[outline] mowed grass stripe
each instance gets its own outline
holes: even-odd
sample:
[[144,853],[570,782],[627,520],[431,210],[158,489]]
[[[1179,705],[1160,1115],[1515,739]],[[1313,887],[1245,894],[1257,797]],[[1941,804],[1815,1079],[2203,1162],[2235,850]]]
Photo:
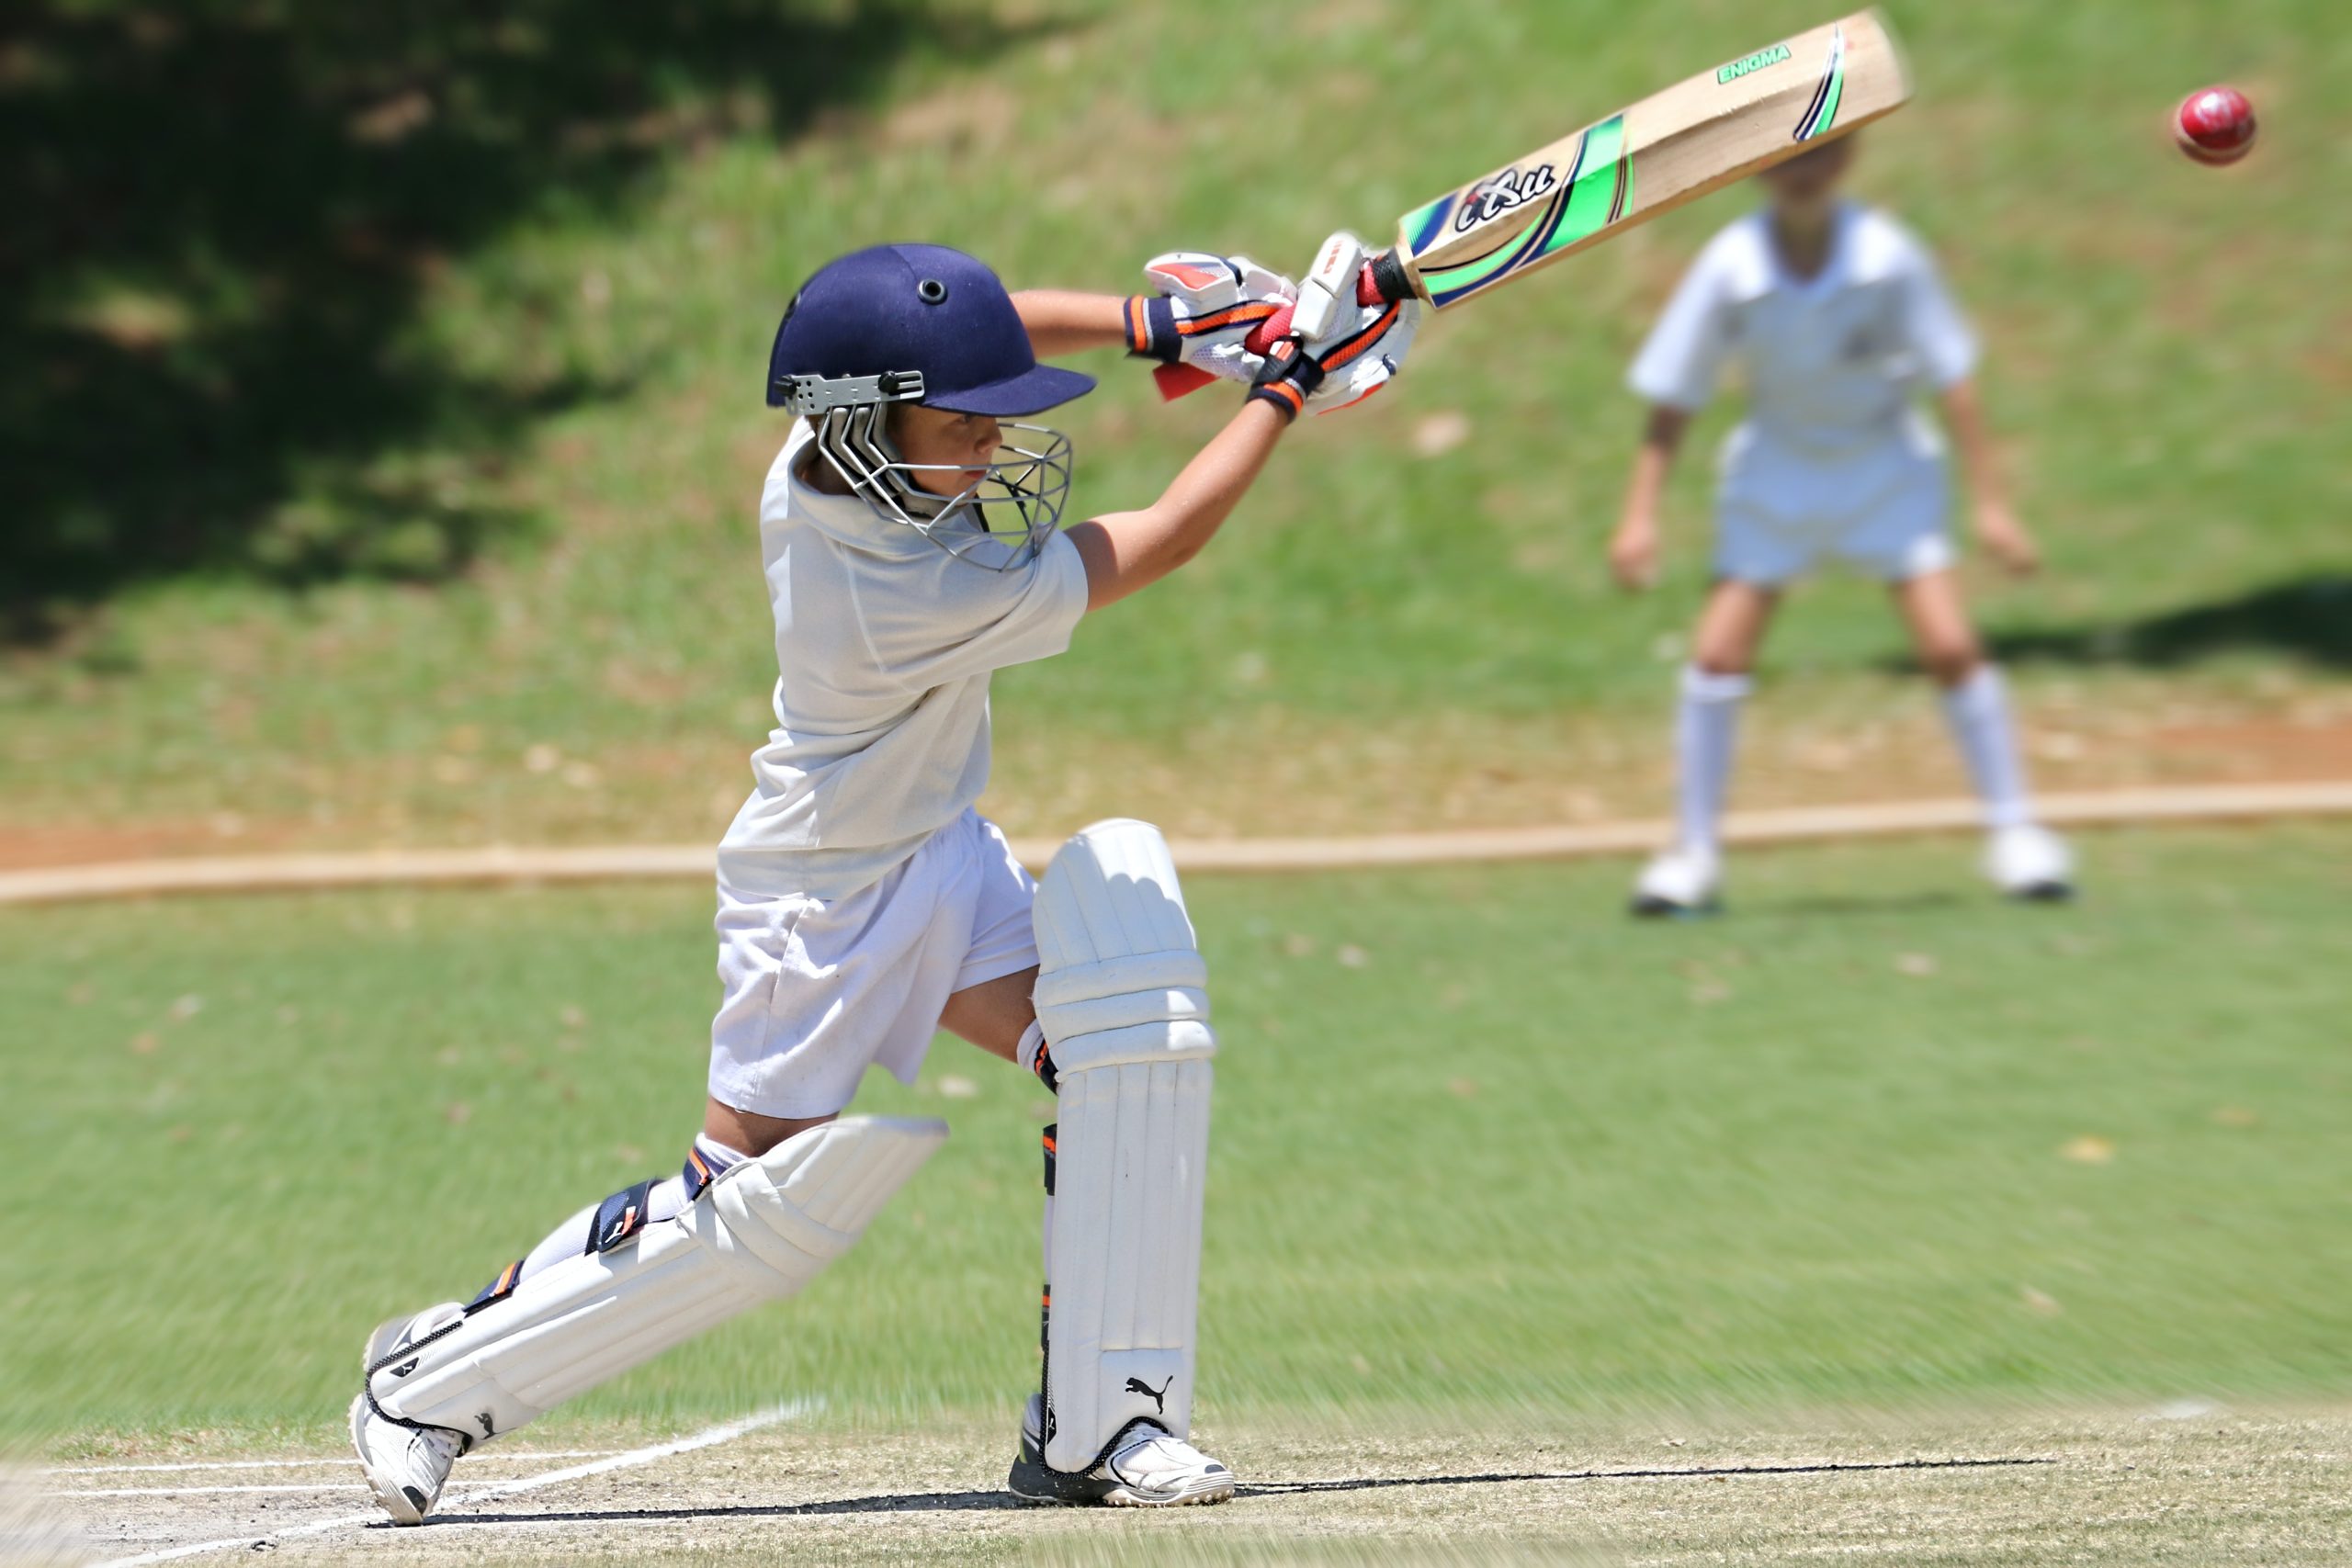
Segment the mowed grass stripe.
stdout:
[[[2337,827],[2108,834],[2089,842],[2086,904],[2019,910],[1991,899],[1956,843],[1805,849],[1736,859],[1725,920],[1657,928],[1622,919],[1623,867],[1571,864],[1193,882],[1223,1036],[1203,1318],[1205,1417],[1256,1421],[1515,1406],[1591,1416],[1662,1407],[2346,1391],[2352,1274],[2325,1237],[2342,1227],[2352,1150],[2339,1135],[2352,836]],[[0,1359],[13,1370],[6,1430],[74,1461],[169,1431],[204,1429],[218,1447],[322,1441],[348,1393],[358,1337],[385,1313],[466,1293],[578,1205],[673,1162],[699,1113],[710,975],[705,893],[605,891],[332,895],[0,914],[4,1146],[40,1268],[0,1282]],[[848,1261],[798,1301],[729,1326],[590,1397],[540,1438],[562,1443],[613,1419],[697,1422],[738,1409],[747,1393],[819,1398],[847,1425],[1012,1411],[1035,1375],[1035,1131],[1051,1108],[1032,1081],[964,1046],[942,1043],[915,1089],[869,1082],[865,1108],[948,1113],[958,1135]]]

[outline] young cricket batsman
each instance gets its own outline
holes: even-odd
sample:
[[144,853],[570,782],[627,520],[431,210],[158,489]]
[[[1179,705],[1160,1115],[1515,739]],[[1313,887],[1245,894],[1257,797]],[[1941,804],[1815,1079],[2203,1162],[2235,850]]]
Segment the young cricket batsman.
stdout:
[[1962,456],[1981,542],[2012,573],[2036,570],[2038,547],[2009,508],[1972,378],[1977,344],[1920,243],[1889,217],[1838,195],[1859,139],[1848,136],[1761,174],[1765,205],[1717,234],[1686,275],[1633,367],[1629,383],[1653,405],[1610,558],[1619,581],[1636,591],[1654,582],[1659,556],[1658,500],[1690,417],[1710,400],[1725,367],[1736,365],[1746,387],[1748,416],[1728,437],[1722,458],[1713,579],[1681,678],[1678,723],[1679,839],[1640,874],[1631,905],[1637,915],[1689,914],[1714,907],[1723,873],[1717,827],[1733,764],[1736,729],[1758,652],[1785,589],[1830,558],[1884,581],[1941,696],[1951,729],[1984,805],[1987,875],[2003,892],[2024,898],[2060,899],[2071,894],[2070,857],[2062,840],[2035,823],[2001,675],[1985,659],[1964,604],[1944,523],[1949,502],[1942,442],[1915,399],[1934,394]]
[[[852,253],[816,272],[787,310],[775,340],[766,400],[798,416],[764,485],[759,536],[778,658],[774,731],[751,759],[754,785],[718,852],[718,978],[705,1119],[676,1177],[639,1182],[577,1212],[471,1299],[392,1317],[368,1338],[350,1429],[372,1492],[396,1522],[415,1524],[434,1509],[455,1460],[671,1346],[766,1300],[793,1294],[842,1253],[946,1134],[939,1122],[841,1117],[869,1064],[911,1082],[940,1028],[1035,1071],[1058,1099],[1046,1138],[1047,1297],[1043,1388],[1027,1402],[1010,1486],[1034,1501],[1145,1506],[1221,1502],[1234,1493],[1233,1472],[1188,1443],[1211,1055],[1205,973],[1163,840],[1139,821],[1097,823],[1069,842],[1035,884],[973,805],[989,779],[990,673],[1064,651],[1079,621],[1170,574],[1208,545],[1301,411],[1341,408],[1379,389],[1404,360],[1419,307],[1351,306],[1326,337],[1250,351],[1244,337],[1295,295],[1289,282],[1240,258],[1179,252],[1148,265],[1155,292],[1132,298],[1005,290],[989,268],[954,249],[903,243]],[[1087,393],[1091,378],[1038,360],[1109,346],[1250,384],[1236,414],[1149,505],[1058,527],[1072,466],[1069,442],[1054,431],[1016,422]]]

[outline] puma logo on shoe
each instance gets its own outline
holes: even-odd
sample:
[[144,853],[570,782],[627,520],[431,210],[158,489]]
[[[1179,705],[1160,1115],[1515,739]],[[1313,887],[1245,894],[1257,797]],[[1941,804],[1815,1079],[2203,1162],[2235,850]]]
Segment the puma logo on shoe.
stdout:
[[1174,1381],[1172,1373],[1164,1382],[1161,1388],[1156,1391],[1139,1378],[1130,1376],[1126,1381],[1124,1392],[1142,1394],[1153,1398],[1157,1412],[1164,1416],[1164,1396]]
[[495,1435],[493,1420],[491,1411],[481,1411],[477,1414],[477,1418],[486,1438]]

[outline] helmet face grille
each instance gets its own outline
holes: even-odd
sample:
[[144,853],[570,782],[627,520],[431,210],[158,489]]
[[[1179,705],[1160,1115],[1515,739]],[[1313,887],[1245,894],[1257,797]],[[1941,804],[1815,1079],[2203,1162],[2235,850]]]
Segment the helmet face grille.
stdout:
[[978,478],[949,496],[922,488],[916,477],[923,473],[964,475],[967,470],[953,465],[911,465],[899,457],[884,431],[884,404],[872,402],[831,409],[815,416],[815,445],[854,491],[886,520],[911,528],[957,558],[991,570],[1012,570],[1033,560],[1059,523],[1070,484],[1073,449],[1066,434],[1046,427],[1008,422],[1001,425],[1007,436]]

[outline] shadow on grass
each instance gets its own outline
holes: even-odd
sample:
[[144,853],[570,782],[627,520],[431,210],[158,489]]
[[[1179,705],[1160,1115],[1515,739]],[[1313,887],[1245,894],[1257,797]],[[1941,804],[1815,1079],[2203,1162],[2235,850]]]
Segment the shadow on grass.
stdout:
[[[441,0],[383,6],[213,0],[142,6],[116,0],[35,0],[0,13],[0,458],[11,514],[0,536],[0,641],[38,642],[131,581],[193,570],[255,573],[294,584],[357,573],[428,580],[453,573],[520,520],[492,502],[503,453],[548,412],[616,390],[560,368],[495,379],[460,369],[412,329],[424,290],[455,259],[534,218],[623,222],[662,165],[725,136],[792,137],[826,112],[871,98],[904,55],[979,62],[1031,31],[911,0],[696,0],[690,5],[528,0],[492,6]],[[547,360],[545,306],[515,323],[517,341]]]
[[[2265,585],[2235,596],[2127,622],[2070,629],[2010,632],[1989,637],[1989,650],[2006,663],[2120,664],[2157,670],[2177,669],[2216,656],[2246,650],[2283,655],[2325,670],[2352,670],[2352,572],[2317,572]],[[1917,670],[1908,660],[1889,660],[1888,668]]]
[[[2052,1458],[2033,1456],[1553,1472],[1520,1472],[1396,1477],[1370,1477],[1242,1484],[1237,1491],[1239,1499],[1407,1488],[1480,1486],[1540,1483],[1700,1479],[2028,1467],[2056,1463]],[[907,1512],[991,1512],[1038,1507],[1003,1490],[877,1495],[810,1503],[435,1515],[424,1522],[429,1527],[629,1522],[672,1522]]]
[[1826,895],[1776,900],[1765,897],[1749,900],[1742,907],[1749,912],[1797,918],[1905,915],[1916,915],[1955,908],[1964,903],[1961,896],[1948,889],[1883,895]]

